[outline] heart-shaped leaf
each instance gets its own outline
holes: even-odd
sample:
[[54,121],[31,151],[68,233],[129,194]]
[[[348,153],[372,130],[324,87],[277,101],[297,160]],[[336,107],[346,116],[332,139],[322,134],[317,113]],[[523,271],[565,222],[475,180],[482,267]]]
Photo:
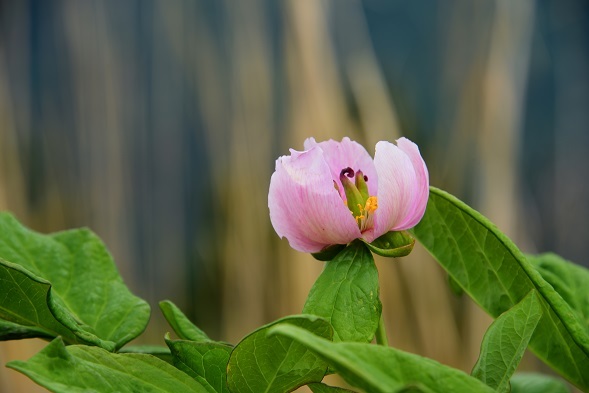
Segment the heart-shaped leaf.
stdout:
[[304,331],[311,331],[320,336],[328,339],[332,339],[333,331],[328,322],[321,318],[311,315],[299,315],[282,318],[255,331],[246,337],[236,346],[231,354],[227,369],[227,382],[230,391],[234,393],[249,393],[270,392],[281,393],[288,392],[306,384],[321,381],[327,369],[327,363],[304,346],[286,337],[274,336],[268,337],[268,332],[272,327],[280,325],[297,326]]
[[334,327],[334,341],[345,341],[368,342],[372,341],[380,319],[382,307],[379,296],[379,289],[378,272],[372,255],[362,242],[357,241],[350,244],[333,259],[325,263],[325,268],[311,289],[302,313],[316,315],[325,318]]
[[[110,255],[99,238],[87,229],[70,230],[49,235],[40,234],[25,228],[10,214],[0,212],[0,281],[2,289],[0,296],[0,318],[24,328],[22,338],[29,337],[38,331],[38,337],[51,337],[62,336],[67,343],[86,343],[100,346],[111,351],[119,348],[142,332],[148,322],[150,310],[146,302],[132,295],[120,277]],[[0,333],[15,338],[13,328],[9,331],[2,329]]]

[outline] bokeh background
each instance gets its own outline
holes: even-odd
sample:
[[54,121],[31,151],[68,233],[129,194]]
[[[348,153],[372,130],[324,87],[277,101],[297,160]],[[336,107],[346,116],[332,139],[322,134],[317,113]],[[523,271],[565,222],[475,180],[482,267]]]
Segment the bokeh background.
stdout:
[[[406,136],[418,143],[428,165],[432,184],[450,191],[488,216],[526,252],[554,251],[588,266],[589,244],[589,3],[585,0],[405,0],[127,0],[1,0],[0,5],[0,209],[12,211],[26,226],[46,232],[87,225],[104,239],[129,287],[152,305],[152,320],[140,342],[159,344],[168,328],[157,307],[158,300],[171,299],[214,338],[235,342],[256,327],[302,309],[306,294],[321,270],[321,263],[293,250],[273,232],[268,216],[267,193],[276,158],[302,146],[306,136],[320,140],[348,136],[364,144],[371,153],[376,142]],[[466,298],[456,298],[447,288],[445,274],[419,246],[410,257],[395,261],[378,259],[385,317],[393,345],[469,371],[478,355],[480,339],[491,320]],[[0,363],[30,357],[46,344],[40,340],[0,343]],[[0,392],[44,391],[17,373],[0,366]],[[544,369],[531,355],[522,366],[527,369]]]

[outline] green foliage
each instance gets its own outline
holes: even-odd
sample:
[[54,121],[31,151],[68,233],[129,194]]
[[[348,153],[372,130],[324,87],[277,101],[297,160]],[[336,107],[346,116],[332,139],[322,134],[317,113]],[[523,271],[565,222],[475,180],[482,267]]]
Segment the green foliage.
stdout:
[[516,373],[511,380],[511,393],[570,393],[570,390],[562,380],[546,375],[534,373]]
[[131,294],[124,284],[113,263],[112,258],[99,238],[87,229],[70,230],[49,235],[40,234],[25,228],[10,214],[0,212],[0,280],[2,291],[0,298],[0,318],[13,324],[0,323],[0,335],[13,338],[20,328],[23,338],[35,335],[43,338],[61,336],[68,343],[85,343],[100,346],[111,351],[115,350],[137,336],[145,329],[150,313],[147,303]]
[[498,317],[488,329],[482,342],[480,356],[471,374],[498,392],[509,393],[510,389],[509,380],[515,371],[522,358],[534,331],[542,315],[542,311],[536,290],[532,290],[522,301]]
[[350,384],[367,392],[386,393],[400,391],[407,391],[407,385],[422,385],[429,392],[445,393],[450,392],[490,393],[495,390],[463,372],[443,365],[435,361],[389,347],[363,343],[331,342],[296,326],[281,324],[271,330],[272,334],[286,336],[303,345],[323,358]]
[[327,363],[317,356],[305,346],[286,337],[276,336],[268,336],[269,330],[275,326],[296,326],[305,331],[309,331],[331,340],[333,333],[332,327],[324,319],[310,315],[297,315],[280,319],[257,330],[244,338],[233,350],[227,368],[227,381],[230,391],[234,393],[248,392],[249,393],[269,392],[281,393],[291,391],[298,387],[309,383],[321,381],[327,369]]
[[160,308],[166,319],[180,339],[200,342],[205,341],[212,341],[203,331],[193,324],[177,306],[170,301],[166,300],[159,303]]
[[530,343],[531,349],[548,364],[582,389],[589,390],[589,338],[585,329],[571,311],[571,307],[562,298],[528,261],[518,248],[486,218],[454,197],[443,191],[431,187],[427,210],[420,224],[413,229],[414,235],[438,261],[455,281],[485,310],[495,318],[516,304],[535,288],[538,292],[543,314]]
[[128,345],[121,349],[118,353],[143,354],[148,354],[154,356],[171,364],[173,363],[172,355],[170,350],[168,347],[156,345]]
[[307,385],[311,390],[314,393],[353,393],[353,391],[347,389],[336,387],[331,386],[321,383],[312,383],[308,385]]
[[311,289],[302,313],[321,316],[331,323],[334,328],[334,341],[347,341],[368,342],[372,340],[379,323],[382,308],[379,295],[378,271],[371,253],[362,242],[358,241],[352,243],[342,251],[332,260],[325,263],[325,268]]
[[551,253],[546,253],[537,256],[527,255],[528,259],[539,272],[546,281],[551,284],[554,289],[570,307],[572,312],[580,322],[580,328],[584,328],[585,334],[589,334],[589,270],[581,266],[567,261],[555,254]]
[[229,392],[227,385],[227,365],[233,348],[225,344],[213,342],[199,342],[183,340],[171,340],[166,336],[166,341],[173,355],[173,363],[176,367],[192,377],[202,385],[206,387],[208,391],[218,393],[225,393]]
[[[46,330],[30,326],[25,326],[4,320],[0,319],[0,341],[15,340],[29,338],[39,338],[50,339],[54,336]],[[1,288],[4,290],[4,286]]]
[[432,391],[421,384],[417,383],[413,384],[407,385],[406,386],[400,389],[395,391],[395,393],[432,393]]
[[181,340],[171,340],[167,334],[165,340],[172,354],[172,361],[175,366],[189,375],[211,392],[222,393],[229,392],[227,385],[227,375],[226,370],[230,355],[233,349],[232,345],[213,341],[200,329],[192,323],[178,307],[170,301],[165,300],[159,303],[160,308],[166,319]]
[[128,393],[143,392],[171,393],[189,392],[207,392],[207,390],[186,374],[167,363],[151,355],[139,354],[113,354],[101,348],[78,345],[66,347],[61,339],[57,338],[40,352],[26,362],[20,361],[9,362],[7,366],[23,373],[40,385],[53,392],[61,393],[110,392]]
[[[56,337],[48,346],[28,361],[13,361],[7,365],[54,392],[116,391],[121,392],[193,392],[226,393],[288,392],[306,384],[315,393],[352,392],[320,383],[328,370],[334,370],[353,386],[367,392],[510,392],[539,393],[566,393],[568,386],[556,379],[535,374],[513,374],[529,344],[536,354],[582,389],[589,390],[589,271],[552,254],[525,257],[510,240],[481,215],[445,192],[431,188],[427,211],[422,221],[412,232],[445,268],[456,292],[464,291],[496,319],[485,335],[479,357],[471,376],[432,360],[382,345],[368,344],[378,331],[381,314],[378,273],[370,250],[380,255],[401,256],[413,247],[414,239],[406,233],[390,233],[369,244],[360,241],[327,249],[314,257],[329,260],[310,292],[302,315],[289,316],[262,327],[245,337],[236,347],[212,340],[196,326],[171,301],[161,301],[160,308],[180,340],[165,338],[168,348],[160,346],[126,346],[117,354],[112,353],[143,331],[149,316],[149,306],[126,289],[103,243],[89,230],[83,229],[44,235],[25,229],[9,214],[0,215],[0,340],[39,337],[49,339]],[[386,337],[379,335],[377,342],[386,342]]]

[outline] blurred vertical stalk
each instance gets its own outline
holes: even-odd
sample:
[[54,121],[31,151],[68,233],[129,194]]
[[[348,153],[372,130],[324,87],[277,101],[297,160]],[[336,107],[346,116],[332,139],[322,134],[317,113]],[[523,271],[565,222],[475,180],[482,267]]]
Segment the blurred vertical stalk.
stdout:
[[498,0],[496,4],[487,63],[483,76],[481,130],[478,149],[480,154],[479,187],[479,206],[508,236],[515,236],[517,217],[517,162],[520,145],[524,99],[527,83],[534,22],[534,2],[530,0],[513,1],[507,0]]
[[285,2],[284,9],[287,29],[286,38],[287,81],[290,95],[289,100],[291,106],[288,120],[292,130],[286,146],[302,146],[302,141],[307,137],[314,136],[318,141],[332,138],[338,140],[347,135],[353,137],[357,135],[349,116],[346,104],[332,39],[328,29],[330,24],[328,18],[331,13],[331,2],[323,0],[317,1],[304,1],[290,0]]
[[235,2],[227,0],[224,4],[229,30],[228,45],[231,61],[228,71],[230,98],[225,107],[229,118],[229,138],[215,155],[215,160],[227,160],[227,174],[221,192],[227,196],[225,231],[223,254],[223,309],[224,337],[236,341],[246,333],[267,322],[267,304],[272,301],[272,273],[275,269],[275,262],[270,256],[267,241],[269,234],[267,199],[268,186],[273,160],[271,153],[275,109],[272,85],[273,74],[269,37],[268,15],[262,1]]
[[[125,82],[119,79],[125,73],[121,71],[120,57],[117,53],[105,3],[98,2],[70,2],[62,8],[66,32],[65,37],[71,57],[72,73],[73,107],[71,112],[77,136],[74,151],[79,155],[72,160],[79,165],[79,182],[74,183],[75,195],[62,195],[63,203],[70,206],[70,200],[77,196],[84,217],[92,223],[92,227],[104,240],[115,257],[118,267],[125,277],[131,278],[129,262],[133,255],[132,246],[129,237],[129,202],[130,187],[128,153],[125,151],[121,87]],[[74,141],[65,139],[58,149],[65,152]],[[55,160],[61,159],[55,150],[51,156]],[[69,177],[75,172],[70,169]],[[48,95],[47,100],[53,99]]]
[[[14,89],[10,82],[15,80],[11,75],[8,68],[8,43],[4,41],[4,37],[0,36],[0,211],[8,210],[15,214],[21,221],[28,222],[30,217],[25,180],[25,169],[22,164],[24,159],[20,154],[19,137],[17,133],[17,120],[22,121],[21,126],[25,125],[30,116],[29,107],[17,103],[12,94],[11,88]],[[5,367],[6,362],[16,359],[24,359],[30,357],[44,347],[46,343],[40,340],[0,341],[0,392],[23,392],[38,393],[45,392],[45,389],[37,385],[25,376]],[[16,18],[7,24],[4,31],[11,31],[20,22],[20,18]],[[12,59],[12,62],[22,60],[17,57]]]
[[[482,77],[481,118],[478,146],[479,160],[479,169],[477,174],[478,198],[477,206],[506,234],[515,239],[522,236],[517,232],[518,205],[519,201],[516,197],[518,190],[518,157],[520,145],[524,104],[524,96],[527,84],[534,23],[535,3],[531,0],[512,1],[508,0],[497,0],[495,6],[487,61]],[[471,360],[478,356],[478,345],[489,322],[488,318],[472,318],[469,331],[475,332],[470,337]]]
[[[284,38],[287,94],[285,101],[289,104],[285,124],[285,134],[281,141],[280,154],[288,154],[289,147],[302,151],[304,139],[312,136],[318,141],[330,139],[340,140],[346,135],[358,140],[359,134],[350,117],[346,106],[345,95],[334,49],[333,38],[329,30],[329,17],[332,13],[332,3],[328,1],[307,1],[289,0],[284,3],[285,34]],[[311,287],[321,271],[323,264],[315,260],[308,254],[297,252],[289,248],[286,240],[282,240],[279,245],[283,282],[290,297],[284,309],[290,313],[300,312]]]
[[587,22],[587,3],[579,2],[562,2],[551,6],[550,21],[555,40],[561,43],[555,50],[553,60],[555,77],[554,86],[555,92],[554,115],[554,151],[555,159],[553,195],[553,203],[555,227],[553,231],[555,251],[589,267],[587,257],[589,250],[589,226],[586,221],[589,216],[589,183],[586,179],[589,162],[587,151],[589,144],[589,112],[585,106],[589,100],[589,58],[586,48],[589,28]]
[[6,63],[5,50],[0,41],[0,210],[10,210],[19,215],[25,216],[27,212],[26,203],[26,195],[24,181],[25,177],[21,163],[22,158],[19,154],[18,138],[16,132],[15,119],[12,117],[15,112],[14,103],[10,96],[8,82],[10,78],[6,68]]
[[343,47],[342,61],[345,76],[349,82],[352,98],[358,107],[359,124],[363,137],[363,141],[369,152],[378,141],[383,140],[393,141],[404,135],[411,134],[414,130],[400,130],[397,113],[393,100],[372,44],[365,15],[360,1],[331,1],[332,12],[335,16],[334,21],[336,36]]

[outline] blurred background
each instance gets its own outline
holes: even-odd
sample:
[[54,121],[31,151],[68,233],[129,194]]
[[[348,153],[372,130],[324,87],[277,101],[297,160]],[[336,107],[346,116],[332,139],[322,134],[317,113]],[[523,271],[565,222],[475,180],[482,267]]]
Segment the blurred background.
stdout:
[[[156,304],[170,298],[213,338],[235,342],[255,328],[287,314],[299,313],[322,264],[292,249],[274,233],[268,217],[267,193],[276,158],[292,147],[301,150],[305,138],[338,139],[346,135],[364,144],[372,154],[375,142],[405,136],[418,143],[430,170],[431,184],[446,189],[487,215],[526,252],[553,251],[587,266],[589,262],[589,4],[586,0],[410,1],[380,0],[244,0],[105,0],[1,0],[0,5],[0,209],[12,211],[24,224],[42,233],[86,225],[99,234],[109,248],[126,283],[152,306],[152,320],[140,343],[163,344],[163,334],[169,330]],[[392,345],[469,371],[478,356],[480,341],[490,319],[466,298],[458,298],[449,292],[443,270],[418,246],[411,256],[400,260],[378,260],[385,316]],[[40,340],[0,343],[0,363],[30,357],[46,344]],[[18,373],[0,366],[0,392],[43,391]],[[539,370],[544,368],[531,355],[521,367]]]

